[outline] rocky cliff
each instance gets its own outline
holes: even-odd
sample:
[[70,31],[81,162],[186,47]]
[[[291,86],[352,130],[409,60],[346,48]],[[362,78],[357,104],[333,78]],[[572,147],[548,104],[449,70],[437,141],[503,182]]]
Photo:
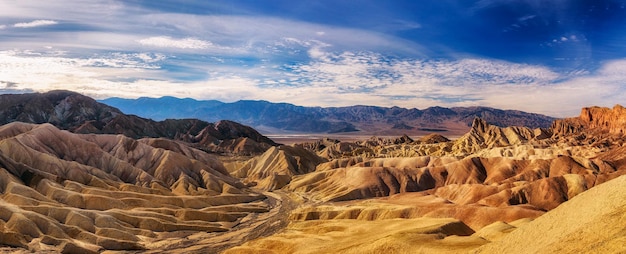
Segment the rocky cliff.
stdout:
[[612,108],[595,107],[591,107],[583,108],[581,112],[580,118],[589,128],[594,129],[601,129],[613,134],[619,134],[621,135],[626,134],[626,108],[620,105],[616,105]]
[[556,135],[566,135],[576,133],[582,133],[588,131],[603,132],[613,134],[623,135],[626,134],[626,109],[620,105],[616,105],[612,108],[600,107],[587,107],[582,109],[579,117],[568,118],[555,121],[551,128]]

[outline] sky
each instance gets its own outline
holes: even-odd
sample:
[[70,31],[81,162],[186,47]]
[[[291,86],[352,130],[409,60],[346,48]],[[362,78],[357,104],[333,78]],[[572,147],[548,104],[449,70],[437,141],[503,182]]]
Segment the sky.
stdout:
[[0,0],[0,93],[43,92],[58,89],[72,90],[99,99],[114,97],[130,98],[171,96],[204,100],[212,99],[230,102],[241,100],[262,100],[323,107],[358,105],[395,106],[421,109],[432,106],[484,106],[540,113],[558,117],[577,116],[582,107],[626,105],[626,0],[329,0],[307,1],[279,0],[159,0],[66,0],[60,1]]

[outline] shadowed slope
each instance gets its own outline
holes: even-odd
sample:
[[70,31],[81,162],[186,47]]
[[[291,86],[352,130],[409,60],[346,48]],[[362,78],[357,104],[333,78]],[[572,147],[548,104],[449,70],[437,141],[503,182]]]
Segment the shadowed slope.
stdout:
[[577,194],[600,183],[618,176],[626,172],[607,166],[601,170],[590,160],[584,165],[570,157],[564,156],[546,160],[519,160],[504,158],[467,158],[459,160],[452,158],[442,159],[430,157],[374,159],[348,167],[321,171],[295,177],[286,188],[323,201],[335,201],[361,199],[387,196],[399,193],[429,190],[437,190],[433,194],[461,204],[476,203],[496,207],[504,205],[514,205],[527,204],[542,210],[552,209]]

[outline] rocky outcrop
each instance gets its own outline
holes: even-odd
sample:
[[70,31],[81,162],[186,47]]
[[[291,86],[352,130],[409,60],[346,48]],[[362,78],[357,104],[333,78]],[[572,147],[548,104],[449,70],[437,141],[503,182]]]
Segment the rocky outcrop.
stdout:
[[612,109],[604,107],[587,107],[582,109],[579,117],[569,118],[555,121],[551,128],[556,136],[565,136],[576,133],[581,134],[589,131],[596,132],[603,132],[613,134],[622,135],[626,134],[626,109],[620,105],[615,105]]
[[589,128],[594,129],[601,129],[607,131],[612,134],[617,134],[622,135],[626,134],[626,109],[620,105],[615,105],[612,109],[608,108],[598,107],[593,107],[583,108],[581,112],[580,118]]
[[434,133],[430,133],[432,134],[429,134],[420,138],[419,141],[425,144],[433,144],[449,142],[450,140],[444,136],[439,134]]
[[513,126],[504,128],[492,125],[479,118],[475,118],[472,124],[472,127],[468,133],[456,140],[452,150],[458,153],[471,154],[483,149],[488,148],[516,145],[520,145],[531,140],[541,140],[549,137],[548,130],[538,128],[534,130],[526,127],[519,127]]
[[264,190],[274,190],[279,189],[290,183],[293,177],[297,175],[301,175],[313,172],[320,163],[327,161],[313,153],[301,148],[284,146],[274,147],[269,149],[263,154],[248,161],[236,171],[232,172],[233,176],[245,179],[248,184]]
[[300,147],[307,150],[314,152],[318,152],[330,146],[332,146],[336,144],[341,142],[342,141],[335,139],[326,138],[318,140],[317,140],[313,142],[299,143],[293,145],[296,147]]

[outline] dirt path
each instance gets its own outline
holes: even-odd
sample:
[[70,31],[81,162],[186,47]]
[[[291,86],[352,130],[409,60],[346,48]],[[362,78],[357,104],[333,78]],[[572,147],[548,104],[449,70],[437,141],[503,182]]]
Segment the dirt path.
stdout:
[[252,214],[249,219],[245,221],[231,230],[216,237],[221,240],[221,241],[215,245],[217,252],[220,252],[232,247],[237,246],[254,239],[272,235],[285,228],[289,223],[289,216],[291,211],[296,208],[299,204],[292,200],[288,195],[281,191],[276,191],[274,192],[264,192],[263,194],[267,196],[271,209],[268,213],[262,213]]
[[278,232],[286,227],[289,223],[289,216],[291,211],[300,205],[285,193],[279,190],[274,192],[263,192],[267,197],[266,201],[270,208],[269,212],[263,213],[252,213],[242,219],[240,223],[227,232],[213,233],[196,233],[189,235],[181,235],[180,238],[168,239],[163,239],[163,245],[157,250],[150,251],[147,253],[183,253],[187,254],[196,253],[219,253],[229,248],[237,246],[254,239],[271,235]]

